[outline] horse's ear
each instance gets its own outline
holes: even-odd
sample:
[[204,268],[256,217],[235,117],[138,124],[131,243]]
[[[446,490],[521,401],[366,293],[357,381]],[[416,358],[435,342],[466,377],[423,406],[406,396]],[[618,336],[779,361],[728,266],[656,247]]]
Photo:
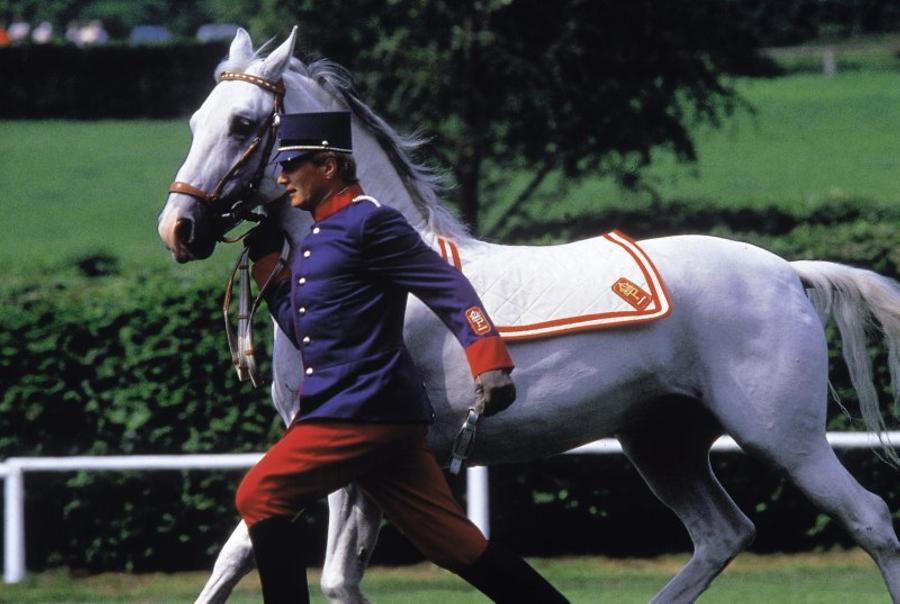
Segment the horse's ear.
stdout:
[[246,60],[253,58],[253,49],[251,37],[247,31],[242,28],[238,28],[229,50],[229,59],[234,60]]
[[294,26],[289,37],[264,60],[260,68],[260,75],[266,78],[273,80],[280,79],[281,75],[288,65],[293,54],[298,28]]

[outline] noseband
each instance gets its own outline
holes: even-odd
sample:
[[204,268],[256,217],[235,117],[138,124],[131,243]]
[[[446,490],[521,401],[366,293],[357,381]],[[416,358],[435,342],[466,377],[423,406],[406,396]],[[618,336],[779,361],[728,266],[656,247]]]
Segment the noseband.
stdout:
[[[222,219],[231,220],[236,224],[242,220],[258,221],[258,217],[250,211],[259,204],[251,202],[263,178],[268,160],[276,140],[279,114],[283,112],[283,101],[285,89],[282,81],[273,81],[245,73],[223,72],[220,76],[220,80],[235,80],[250,83],[274,94],[273,107],[267,118],[258,128],[252,141],[235,163],[222,177],[210,193],[185,182],[175,181],[169,186],[169,192],[188,195],[206,204]],[[223,188],[250,159],[262,145],[262,149],[256,169],[252,177],[239,193],[234,204],[226,208],[219,207]],[[220,239],[224,241],[224,233]]]

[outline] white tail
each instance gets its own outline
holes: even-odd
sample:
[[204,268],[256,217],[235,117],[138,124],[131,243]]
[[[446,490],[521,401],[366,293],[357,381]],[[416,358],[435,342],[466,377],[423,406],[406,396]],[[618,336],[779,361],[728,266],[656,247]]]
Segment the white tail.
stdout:
[[[873,381],[872,366],[866,343],[867,328],[879,328],[887,346],[889,371],[894,395],[894,415],[900,406],[900,283],[871,271],[834,263],[818,261],[798,261],[790,263],[807,289],[811,300],[824,324],[832,315],[841,334],[843,356],[848,367],[852,384],[858,395],[862,417],[868,430],[881,433],[887,429],[878,401],[878,395]],[[887,456],[899,466],[900,460],[890,443],[884,443]]]

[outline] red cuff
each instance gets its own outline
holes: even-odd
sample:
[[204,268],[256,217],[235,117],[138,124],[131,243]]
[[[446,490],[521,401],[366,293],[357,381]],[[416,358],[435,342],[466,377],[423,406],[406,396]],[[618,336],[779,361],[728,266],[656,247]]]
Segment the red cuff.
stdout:
[[472,374],[476,377],[484,372],[495,369],[512,369],[514,364],[502,339],[498,336],[488,336],[479,339],[468,346],[465,351]]
[[[258,287],[261,289],[272,272],[275,268],[280,258],[280,254],[276,253],[271,253],[261,258],[254,263],[251,269],[252,276]],[[285,266],[272,280],[273,284],[284,280],[290,278],[290,270]]]

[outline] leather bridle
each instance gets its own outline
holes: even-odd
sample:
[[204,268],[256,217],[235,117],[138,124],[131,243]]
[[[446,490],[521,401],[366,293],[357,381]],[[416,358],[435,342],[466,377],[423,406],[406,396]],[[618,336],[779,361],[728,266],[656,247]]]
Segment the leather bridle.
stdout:
[[[176,181],[169,186],[169,192],[187,195],[199,200],[211,208],[219,219],[231,223],[228,230],[243,220],[259,221],[260,217],[251,212],[254,208],[264,203],[253,201],[265,173],[266,167],[277,137],[279,114],[283,112],[283,102],[285,91],[283,81],[274,81],[246,73],[224,72],[220,76],[220,80],[233,80],[246,82],[273,93],[274,99],[272,110],[254,134],[253,140],[230,169],[223,175],[211,192],[207,192],[186,182]],[[234,197],[236,202],[226,207],[222,207],[222,192],[227,183],[244,167],[259,148],[262,147],[256,169],[252,177]],[[218,240],[226,241],[223,231]]]
[[[243,220],[259,222],[262,217],[252,212],[255,207],[269,203],[254,200],[276,141],[279,117],[282,112],[285,89],[282,81],[272,81],[261,77],[243,73],[223,72],[219,80],[235,80],[250,83],[274,94],[273,109],[254,134],[253,139],[232,167],[225,173],[212,190],[208,193],[186,182],[176,181],[170,185],[169,192],[184,194],[197,199],[209,207],[225,226],[218,240],[231,243],[238,241],[243,237],[228,239],[224,234]],[[239,255],[227,283],[222,308],[225,322],[226,334],[232,360],[240,381],[250,380],[255,388],[261,383],[255,358],[252,334],[253,317],[268,286],[286,265],[290,252],[290,244],[285,239],[278,262],[251,303],[248,250],[246,246]],[[222,192],[227,183],[237,174],[261,147],[258,163],[251,179],[234,196],[235,202],[222,208]],[[236,275],[238,277],[239,297],[237,329],[231,323],[230,312],[232,293]]]

